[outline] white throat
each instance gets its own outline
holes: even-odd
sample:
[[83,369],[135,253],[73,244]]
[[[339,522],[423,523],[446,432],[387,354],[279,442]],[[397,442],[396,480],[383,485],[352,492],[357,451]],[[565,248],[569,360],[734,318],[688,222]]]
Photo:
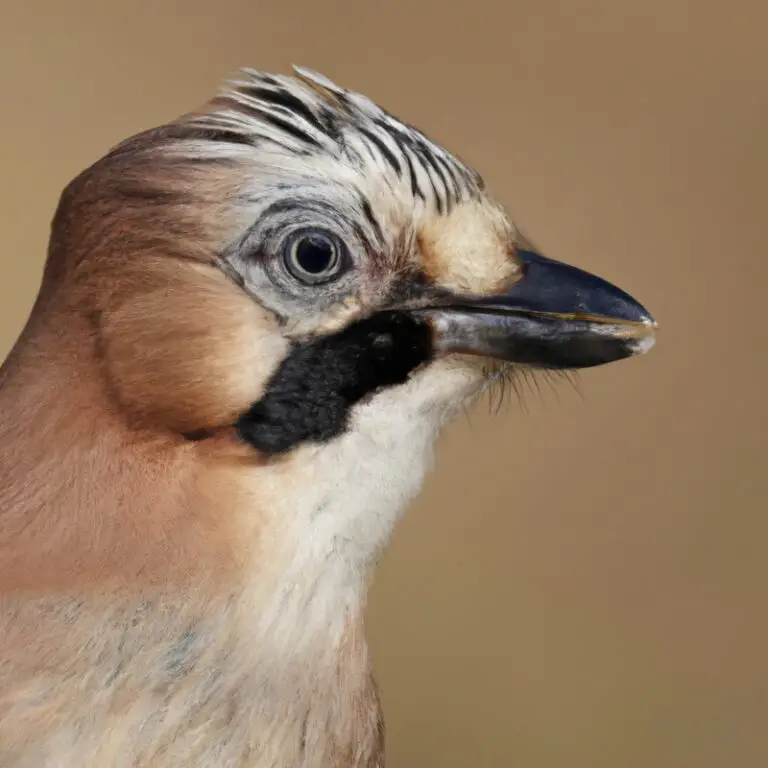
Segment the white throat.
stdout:
[[442,424],[449,420],[478,387],[478,372],[457,364],[446,364],[435,370],[432,366],[405,385],[378,394],[354,410],[347,432],[326,445],[300,447],[286,462],[259,469],[258,495],[270,505],[270,541],[263,543],[275,556],[276,569],[266,581],[262,570],[259,577],[260,586],[271,591],[266,612],[261,590],[261,615],[277,638],[286,639],[292,628],[302,627],[302,644],[327,633],[343,632],[351,614],[361,614],[371,569],[403,512],[419,491],[432,463],[434,446]]

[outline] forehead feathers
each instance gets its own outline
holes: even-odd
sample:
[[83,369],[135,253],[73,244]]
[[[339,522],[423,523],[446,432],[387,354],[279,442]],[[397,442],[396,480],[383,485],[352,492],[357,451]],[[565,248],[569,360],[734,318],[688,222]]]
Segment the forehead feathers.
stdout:
[[[366,97],[338,86],[323,76],[294,66],[295,78],[242,69],[240,78],[228,81],[204,113],[185,118],[185,124],[208,131],[208,141],[195,144],[201,154],[242,155],[250,148],[258,147],[274,172],[288,171],[305,176],[351,174],[358,186],[369,189],[372,182],[383,182],[394,190],[408,193],[410,206],[441,214],[449,213],[459,202],[480,199],[483,195],[483,183],[479,174],[415,128],[397,119]],[[342,177],[339,181],[353,181]]]
[[[514,225],[487,193],[479,174],[417,129],[394,117],[362,94],[351,92],[308,70],[295,68],[295,77],[244,69],[201,109],[126,140],[70,184],[62,198],[55,226],[55,249],[64,261],[77,262],[87,253],[108,250],[113,242],[121,252],[178,254],[237,267],[237,258],[246,258],[250,245],[273,241],[300,226],[329,226],[343,241],[353,244],[379,278],[418,270],[443,287],[479,292],[495,289],[515,271],[510,245],[514,240]],[[378,295],[387,288],[371,271],[366,287]]]

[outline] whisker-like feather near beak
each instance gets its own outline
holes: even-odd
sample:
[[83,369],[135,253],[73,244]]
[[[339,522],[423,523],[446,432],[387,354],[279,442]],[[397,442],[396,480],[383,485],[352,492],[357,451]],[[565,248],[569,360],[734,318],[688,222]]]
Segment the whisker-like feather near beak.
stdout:
[[487,380],[482,396],[487,399],[489,411],[492,415],[498,415],[513,393],[517,404],[525,414],[529,412],[528,402],[531,395],[542,404],[546,404],[546,391],[542,390],[541,383],[546,384],[547,390],[553,394],[557,403],[560,404],[560,391],[559,384],[566,383],[583,399],[584,395],[579,385],[580,381],[578,371],[551,369],[541,369],[533,367],[513,365],[502,363],[491,363],[484,366],[484,374]]

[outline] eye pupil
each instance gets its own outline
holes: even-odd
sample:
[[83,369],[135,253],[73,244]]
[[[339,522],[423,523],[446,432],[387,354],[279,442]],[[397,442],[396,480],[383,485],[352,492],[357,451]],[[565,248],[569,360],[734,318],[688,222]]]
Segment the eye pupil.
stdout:
[[327,271],[332,265],[336,256],[336,251],[334,245],[326,239],[318,236],[307,236],[298,242],[295,249],[295,260],[298,267],[310,275],[319,275]]
[[343,257],[345,252],[343,243],[331,234],[319,231],[306,231],[294,234],[286,243],[283,258],[285,266],[293,278],[307,285],[314,285],[328,282],[338,277],[344,272],[345,261]]

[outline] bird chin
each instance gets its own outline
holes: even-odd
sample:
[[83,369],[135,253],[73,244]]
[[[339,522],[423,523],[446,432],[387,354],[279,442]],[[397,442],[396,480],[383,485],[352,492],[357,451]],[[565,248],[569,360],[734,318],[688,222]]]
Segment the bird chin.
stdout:
[[[401,387],[391,390],[392,397],[414,413],[433,413],[441,422],[450,421],[462,411],[470,408],[485,396],[505,387],[505,382],[516,375],[517,366],[509,362],[487,358],[473,354],[451,353],[437,355],[413,371],[408,381]],[[376,396],[388,395],[384,392]]]

